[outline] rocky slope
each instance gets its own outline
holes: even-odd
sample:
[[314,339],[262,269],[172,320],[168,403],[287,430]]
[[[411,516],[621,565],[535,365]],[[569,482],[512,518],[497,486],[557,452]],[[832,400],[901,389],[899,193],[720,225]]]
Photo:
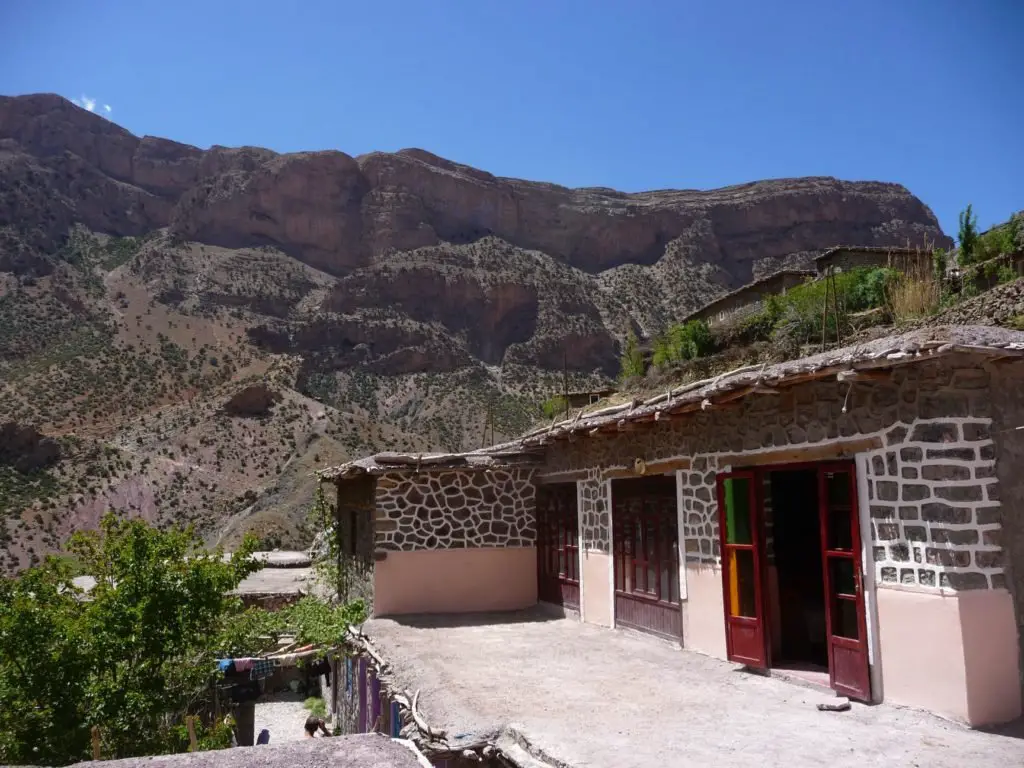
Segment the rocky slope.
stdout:
[[[91,523],[104,505],[133,511],[160,522],[192,518],[212,540],[263,520],[271,538],[294,534],[309,496],[308,471],[318,464],[375,448],[461,448],[517,431],[534,416],[537,402],[558,390],[565,365],[575,385],[599,380],[616,371],[618,342],[629,327],[651,333],[720,293],[781,266],[807,263],[814,251],[837,244],[948,243],[927,207],[900,185],[819,178],[773,180],[708,191],[670,190],[632,194],[502,178],[416,150],[351,157],[334,151],[282,155],[259,147],[201,149],[158,138],[136,136],[56,95],[0,97],[0,425],[59,442],[58,464],[25,474],[0,461],[0,527],[12,566],[50,548],[68,531]],[[263,400],[249,388],[273,380]]]

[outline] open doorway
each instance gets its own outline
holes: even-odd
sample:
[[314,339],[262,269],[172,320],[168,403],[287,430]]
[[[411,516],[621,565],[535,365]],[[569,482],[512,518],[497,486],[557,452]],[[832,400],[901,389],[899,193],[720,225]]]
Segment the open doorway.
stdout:
[[851,460],[735,469],[717,475],[717,484],[727,658],[756,670],[781,669],[814,683],[827,683],[837,692],[865,702],[871,699],[870,669],[865,600],[862,583],[862,553],[854,464]]
[[777,604],[771,612],[779,624],[774,633],[773,666],[812,674],[821,673],[827,683],[828,654],[825,587],[823,581],[823,570],[818,490],[818,472],[812,468],[769,471],[766,475],[771,502],[773,564],[777,581]]

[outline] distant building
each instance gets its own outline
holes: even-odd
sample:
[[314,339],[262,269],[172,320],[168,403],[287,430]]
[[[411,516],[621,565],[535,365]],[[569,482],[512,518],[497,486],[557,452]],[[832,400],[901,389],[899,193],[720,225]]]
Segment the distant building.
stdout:
[[863,267],[869,268],[892,267],[906,272],[920,266],[930,273],[933,249],[881,246],[836,246],[826,250],[814,259],[816,272],[820,276],[824,276],[830,267],[838,272]]
[[569,392],[566,396],[567,403],[570,408],[582,408],[596,403],[614,394],[618,391],[612,387],[594,390]]
[[711,327],[719,326],[727,322],[733,322],[752,315],[760,309],[766,296],[773,295],[784,295],[789,289],[802,284],[817,274],[813,271],[788,269],[778,271],[724,295],[705,305],[685,318],[684,322],[701,320]]

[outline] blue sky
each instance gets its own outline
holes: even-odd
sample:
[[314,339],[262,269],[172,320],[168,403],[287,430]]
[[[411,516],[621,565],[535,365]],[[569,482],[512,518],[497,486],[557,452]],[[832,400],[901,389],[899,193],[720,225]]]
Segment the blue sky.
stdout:
[[95,101],[95,108],[135,133],[163,136],[201,146],[255,144],[282,151],[333,148],[354,154],[413,146],[496,173],[575,186],[608,186],[630,191],[658,188],[706,188],[770,177],[820,175],[902,182],[934,209],[946,231],[955,236],[957,212],[972,201],[983,228],[1024,207],[1024,70],[1020,52],[1024,5],[1020,0],[859,0],[855,2],[626,0],[382,0],[303,2],[9,0],[0,3],[0,94],[48,91]]

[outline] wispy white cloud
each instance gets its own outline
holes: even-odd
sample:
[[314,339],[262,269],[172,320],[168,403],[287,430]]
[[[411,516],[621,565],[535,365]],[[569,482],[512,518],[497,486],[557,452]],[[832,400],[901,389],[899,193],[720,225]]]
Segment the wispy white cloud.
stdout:
[[109,115],[114,110],[110,104],[100,104],[97,99],[83,94],[79,97],[70,99],[73,103],[89,112],[98,114]]

